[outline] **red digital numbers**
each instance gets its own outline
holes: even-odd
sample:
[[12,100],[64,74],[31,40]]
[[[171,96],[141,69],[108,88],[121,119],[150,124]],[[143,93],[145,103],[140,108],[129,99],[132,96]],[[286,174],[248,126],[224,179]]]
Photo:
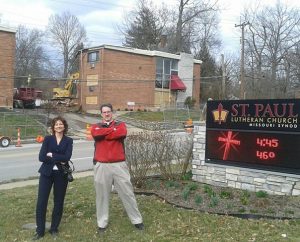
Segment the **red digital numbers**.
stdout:
[[276,156],[274,152],[264,151],[256,151],[256,156],[260,159],[265,160],[275,158]]
[[257,144],[262,147],[271,147],[275,148],[279,146],[279,142],[278,139],[273,139],[261,138],[257,138],[256,141]]
[[[256,144],[260,147],[264,147],[275,148],[279,146],[279,141],[278,139],[260,138],[256,138]],[[256,157],[257,157],[262,160],[266,160],[275,158],[276,156],[275,152],[271,151],[256,151]]]

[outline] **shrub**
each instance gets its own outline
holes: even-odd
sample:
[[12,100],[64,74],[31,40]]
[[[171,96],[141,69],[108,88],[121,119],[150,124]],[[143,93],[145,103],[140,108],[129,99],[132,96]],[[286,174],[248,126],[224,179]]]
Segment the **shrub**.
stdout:
[[192,190],[193,191],[197,190],[198,186],[196,183],[190,183],[186,185],[183,190],[183,194],[182,192],[184,200],[188,200],[187,199],[190,194]]
[[173,188],[178,188],[180,186],[178,182],[173,180],[168,180],[166,183],[166,187],[170,188],[175,187]]
[[234,207],[233,204],[230,203],[226,205],[226,207],[229,211],[230,210]]
[[194,107],[196,100],[194,99],[190,96],[189,96],[185,99],[184,104],[184,105],[188,107],[190,109]]
[[241,197],[240,200],[243,205],[247,205],[249,202],[248,198],[244,197]]
[[267,192],[261,190],[256,192],[256,197],[260,198],[264,198],[268,196]]
[[258,211],[253,209],[250,209],[250,213],[254,214],[258,213]]
[[275,213],[274,209],[270,208],[268,208],[267,211],[267,213],[271,214],[275,214]]
[[156,179],[146,179],[145,184],[146,189],[156,189],[160,187],[160,181]]
[[221,190],[220,197],[221,198],[227,199],[232,198],[232,193],[229,191],[227,191],[223,190],[222,192]]
[[198,184],[194,183],[190,183],[186,186],[188,190],[189,189],[190,191],[194,190],[193,191],[197,190],[198,186]]
[[247,205],[249,203],[250,193],[249,192],[245,190],[244,192],[243,190],[240,200],[243,205]]
[[201,204],[203,201],[203,199],[201,195],[200,194],[196,194],[195,196],[195,200],[194,200],[197,205]]
[[204,192],[208,194],[210,197],[214,197],[216,195],[211,186],[207,185],[204,185]]
[[189,189],[186,187],[185,187],[182,193],[183,199],[186,200],[187,200],[190,194],[190,189]]
[[243,207],[242,207],[238,209],[238,212],[241,213],[245,213],[246,211],[247,210]]
[[210,204],[209,205],[210,207],[214,207],[218,205],[219,201],[218,197],[214,196],[212,196],[210,200]]
[[138,187],[142,186],[145,181],[147,176],[154,173],[162,176],[163,179],[168,180],[172,180],[180,178],[185,172],[190,163],[189,159],[187,159],[189,147],[191,146],[193,140],[189,137],[180,139],[176,139],[166,132],[161,131],[155,132],[150,132],[144,131],[135,133],[134,133],[126,138],[125,142],[126,158],[132,179],[133,185]]
[[291,210],[287,209],[283,212],[286,214],[294,214],[295,212]]
[[191,170],[189,171],[182,176],[182,180],[188,181],[186,180],[191,180],[193,175]]

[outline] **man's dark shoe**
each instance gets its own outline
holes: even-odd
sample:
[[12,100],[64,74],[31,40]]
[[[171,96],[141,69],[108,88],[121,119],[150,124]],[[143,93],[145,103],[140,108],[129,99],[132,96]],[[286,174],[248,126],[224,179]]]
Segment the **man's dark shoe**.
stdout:
[[133,225],[139,230],[144,230],[144,224],[142,223],[137,224]]
[[37,233],[35,233],[32,239],[33,240],[38,240],[42,238],[43,238],[44,235],[41,235]]
[[106,230],[108,228],[104,227],[106,228],[98,227],[98,232],[99,234],[103,234]]

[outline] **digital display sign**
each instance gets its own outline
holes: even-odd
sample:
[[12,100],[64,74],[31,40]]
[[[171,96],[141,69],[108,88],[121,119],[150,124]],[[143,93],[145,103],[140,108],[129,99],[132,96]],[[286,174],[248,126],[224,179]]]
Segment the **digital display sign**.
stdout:
[[206,152],[205,154],[206,162],[246,167],[298,174],[300,174],[300,132],[299,125],[300,99],[275,99],[273,100],[251,100],[209,101],[207,107],[206,140]]

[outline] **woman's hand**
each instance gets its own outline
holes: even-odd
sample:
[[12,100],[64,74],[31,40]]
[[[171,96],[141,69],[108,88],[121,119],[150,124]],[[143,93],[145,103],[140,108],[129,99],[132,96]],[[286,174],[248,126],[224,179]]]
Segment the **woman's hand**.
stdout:
[[52,157],[52,153],[50,152],[49,151],[46,155],[49,157]]

